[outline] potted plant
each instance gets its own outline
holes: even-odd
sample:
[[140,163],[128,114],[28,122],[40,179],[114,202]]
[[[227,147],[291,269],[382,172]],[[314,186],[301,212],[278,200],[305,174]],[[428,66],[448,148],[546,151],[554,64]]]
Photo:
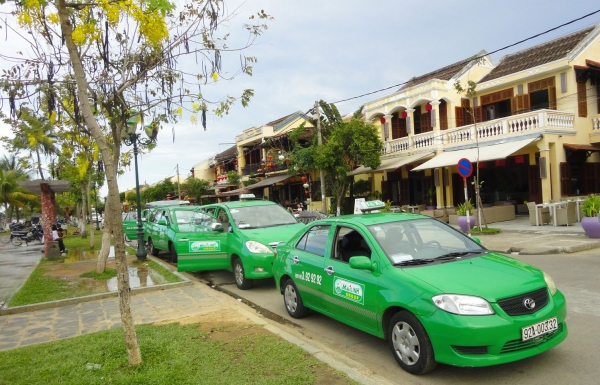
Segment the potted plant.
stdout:
[[581,208],[584,216],[581,220],[581,224],[586,234],[590,238],[600,238],[600,226],[599,221],[597,217],[600,210],[600,197],[594,194],[590,194],[585,199]]
[[435,207],[432,202],[435,192],[433,187],[429,187],[429,188],[425,193],[425,198],[429,201],[429,205],[425,207],[427,208],[425,209],[432,210],[435,208]]
[[463,232],[468,232],[469,228],[467,224],[467,218],[466,213],[468,207],[469,215],[469,223],[471,230],[475,225],[475,218],[473,214],[473,206],[469,199],[468,201],[462,204],[459,204],[455,214],[458,216],[457,221],[459,226]]

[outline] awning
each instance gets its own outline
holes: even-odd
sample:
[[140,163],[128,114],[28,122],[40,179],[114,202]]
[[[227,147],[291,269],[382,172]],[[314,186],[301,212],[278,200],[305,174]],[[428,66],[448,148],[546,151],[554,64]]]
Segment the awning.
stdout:
[[[488,161],[492,160],[503,159],[538,139],[537,137],[527,139],[502,143],[479,147],[479,162]],[[478,150],[475,146],[474,148],[443,152],[432,159],[411,170],[415,171],[456,165],[460,159],[467,158],[472,162],[476,162]]]
[[273,176],[262,180],[254,184],[246,186],[245,189],[254,189],[269,186],[282,181],[289,179],[292,175],[276,175],[278,176]]
[[224,196],[230,196],[243,194],[247,193],[251,193],[250,192],[247,187],[243,187],[245,188],[241,188],[233,190],[221,192],[221,193],[217,195],[217,197]]
[[592,151],[590,152],[600,151],[600,147],[595,147],[591,145],[579,144],[569,144],[565,143],[564,142],[563,147],[571,150],[580,151]]
[[397,157],[389,159],[382,160],[380,166],[375,169],[368,167],[362,166],[347,174],[350,176],[368,173],[378,172],[382,172],[386,170],[394,170],[399,168],[403,166],[420,160],[424,158],[432,156],[434,152],[429,152],[425,153],[417,154],[414,155]]

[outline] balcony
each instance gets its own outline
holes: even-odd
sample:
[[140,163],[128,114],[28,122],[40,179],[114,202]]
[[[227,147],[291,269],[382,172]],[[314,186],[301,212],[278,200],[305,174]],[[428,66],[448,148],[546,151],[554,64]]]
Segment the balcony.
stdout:
[[590,135],[590,143],[600,143],[600,114],[596,114],[598,115],[593,115],[591,118],[592,129],[589,135]]
[[[440,146],[463,143],[502,137],[513,137],[523,134],[533,132],[548,133],[554,131],[562,134],[566,130],[574,131],[574,114],[565,112],[543,109],[507,117],[441,131],[423,133],[389,141],[385,143],[382,154],[388,154],[396,152],[428,148],[434,149]],[[593,131],[590,135],[596,132],[595,141],[600,142],[600,115],[592,118]]]
[[243,140],[249,139],[253,137],[261,135],[263,131],[262,127],[255,127],[245,130],[244,130],[242,134],[236,136],[236,142],[245,141]]

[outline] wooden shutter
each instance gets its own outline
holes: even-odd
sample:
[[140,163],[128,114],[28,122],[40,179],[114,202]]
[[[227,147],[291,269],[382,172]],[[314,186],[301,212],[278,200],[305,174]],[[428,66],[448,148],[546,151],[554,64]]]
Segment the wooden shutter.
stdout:
[[440,127],[441,130],[445,130],[448,129],[447,105],[447,103],[443,100],[442,100],[439,106]]
[[407,116],[406,121],[405,127],[407,134],[410,134],[411,133],[411,129],[410,124],[411,126],[410,117],[411,116]]
[[557,108],[556,91],[556,87],[553,86],[548,88],[549,108],[553,110],[556,110]]
[[391,139],[396,139],[400,138],[400,122],[398,117],[396,113],[392,116],[391,123]]
[[459,127],[464,126],[464,122],[463,115],[464,111],[463,107],[455,107],[455,113],[456,127]]
[[410,193],[409,180],[407,179],[403,179],[399,180],[399,204],[402,205],[410,205]]
[[429,112],[424,112],[426,113],[420,114],[420,129],[421,133],[432,131],[431,123],[430,114]]
[[390,198],[388,195],[388,181],[382,179],[381,184],[382,195],[382,199],[385,203],[385,201],[390,200]]
[[528,200],[531,202],[535,202],[540,203],[542,199],[541,190],[541,182],[538,165],[531,165],[528,169],[528,178],[529,196]]
[[530,103],[529,94],[521,94],[511,98],[511,113],[512,115],[519,114],[526,112],[530,110]]
[[598,193],[600,190],[600,163],[591,163],[587,162],[583,164],[583,174],[584,178],[582,186],[584,194]]
[[581,117],[587,117],[587,105],[586,84],[584,83],[577,83],[577,88],[578,110],[578,116]]
[[475,121],[477,123],[483,122],[483,111],[481,106],[477,106],[479,107],[474,107],[473,109]]
[[565,196],[566,195],[567,196],[571,194],[571,172],[569,164],[566,162],[561,162],[559,166],[560,166],[560,177],[561,195]]

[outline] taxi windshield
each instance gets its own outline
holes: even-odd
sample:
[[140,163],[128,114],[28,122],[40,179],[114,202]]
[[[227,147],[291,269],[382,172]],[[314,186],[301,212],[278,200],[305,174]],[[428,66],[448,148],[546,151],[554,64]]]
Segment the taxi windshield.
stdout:
[[208,230],[213,222],[213,218],[206,214],[201,212],[196,211],[184,210],[174,210],[173,213],[174,220],[177,224],[178,228],[180,232],[199,232],[208,231]]
[[283,225],[289,225],[298,223],[294,216],[282,207],[276,204],[266,205],[239,207],[230,209],[230,213],[237,228],[242,229],[249,229],[264,228]]
[[417,219],[370,225],[368,229],[379,244],[390,261],[396,266],[419,265],[428,263],[452,261],[475,256],[488,252],[482,246],[463,234],[434,219]]

